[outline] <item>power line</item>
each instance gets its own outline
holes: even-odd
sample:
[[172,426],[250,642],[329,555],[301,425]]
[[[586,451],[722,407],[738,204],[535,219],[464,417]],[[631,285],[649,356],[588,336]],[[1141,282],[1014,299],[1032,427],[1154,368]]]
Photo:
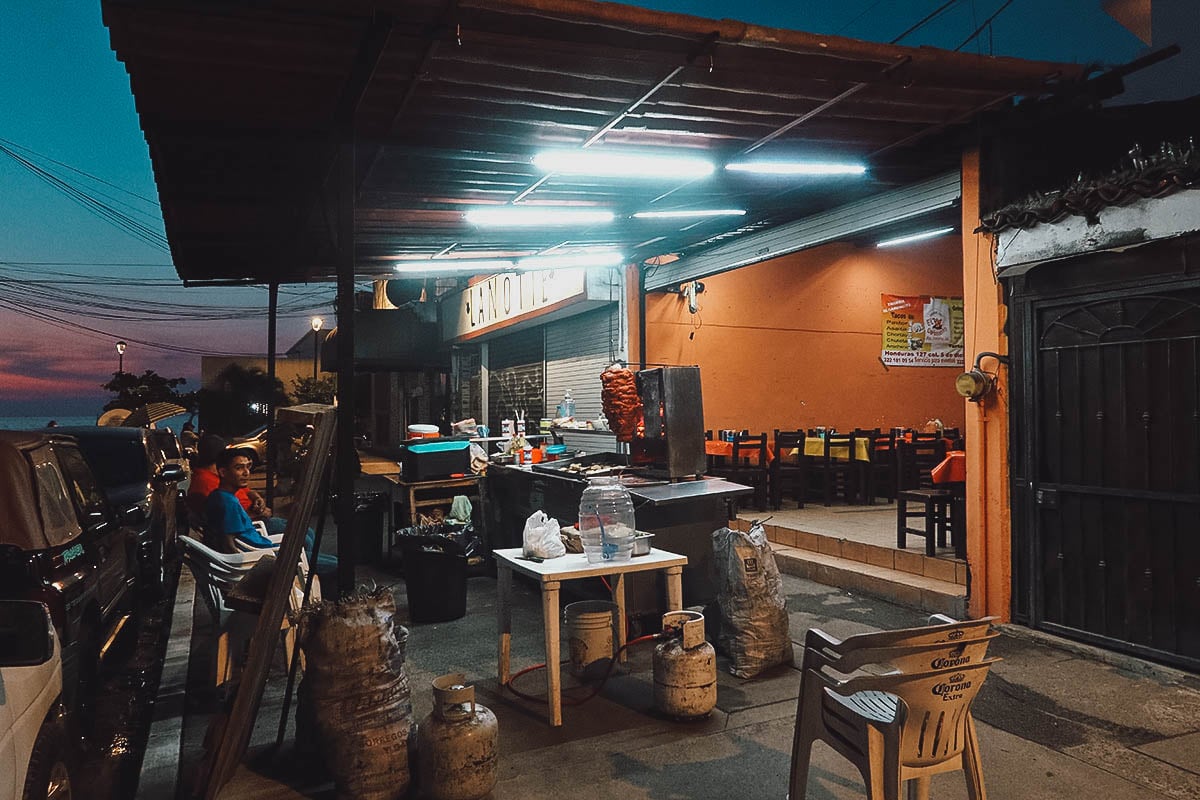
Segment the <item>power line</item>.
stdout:
[[838,29],[834,35],[840,35],[846,30],[880,5],[884,0],[876,0],[862,11]]
[[0,144],[9,148],[22,151],[42,160],[56,165],[99,183],[114,189],[158,208],[159,204],[157,200],[139,195],[131,191],[72,166],[36,152],[31,149],[6,139],[0,138]]
[[6,155],[35,176],[42,180],[97,217],[121,229],[150,246],[167,252],[169,248],[166,237],[150,227],[138,221],[35,163],[6,146],[0,143],[0,153]]
[[960,0],[947,0],[947,1],[899,35],[890,41],[890,44],[896,44],[906,37],[932,20],[957,3]]
[[978,36],[984,29],[989,27],[992,22],[997,17],[1012,4],[1013,0],[1006,0],[998,9],[981,24],[959,45],[953,50],[956,52],[960,50]]

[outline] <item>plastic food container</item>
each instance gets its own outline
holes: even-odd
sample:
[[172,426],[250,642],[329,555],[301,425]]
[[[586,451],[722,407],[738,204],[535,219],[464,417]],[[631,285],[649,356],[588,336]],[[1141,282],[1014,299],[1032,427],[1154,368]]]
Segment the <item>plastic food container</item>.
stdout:
[[654,534],[650,533],[639,533],[634,537],[632,555],[634,556],[647,555],[651,550],[652,539],[654,538]]

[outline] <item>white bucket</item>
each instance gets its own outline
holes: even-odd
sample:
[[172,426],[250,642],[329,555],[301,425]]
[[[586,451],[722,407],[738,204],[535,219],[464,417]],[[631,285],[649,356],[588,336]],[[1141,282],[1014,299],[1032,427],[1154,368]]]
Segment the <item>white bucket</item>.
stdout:
[[600,679],[606,674],[615,655],[617,607],[615,602],[588,600],[568,604],[564,610],[570,654],[570,667],[572,674],[581,679]]
[[412,424],[407,427],[409,438],[435,438],[439,436],[440,432],[438,427],[434,425],[424,424]]

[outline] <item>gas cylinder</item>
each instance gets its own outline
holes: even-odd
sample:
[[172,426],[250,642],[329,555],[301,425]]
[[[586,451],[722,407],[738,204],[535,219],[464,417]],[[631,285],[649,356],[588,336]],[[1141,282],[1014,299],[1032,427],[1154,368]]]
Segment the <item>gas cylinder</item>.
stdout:
[[679,719],[695,719],[707,716],[715,706],[717,697],[717,674],[715,649],[705,640],[703,614],[692,611],[675,611],[663,615],[663,632],[668,638],[657,645],[653,657],[653,693],[655,706],[662,714]]
[[466,674],[455,673],[440,676],[432,681],[433,695],[433,711],[418,725],[418,773],[423,795],[434,800],[475,800],[488,794],[496,784],[498,773],[498,720],[491,710],[475,703],[474,687],[466,684]]

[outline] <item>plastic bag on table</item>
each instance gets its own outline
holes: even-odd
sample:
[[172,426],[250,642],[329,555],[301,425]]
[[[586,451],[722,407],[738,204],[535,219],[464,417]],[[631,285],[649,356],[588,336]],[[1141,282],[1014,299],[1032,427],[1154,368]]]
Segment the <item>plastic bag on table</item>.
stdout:
[[792,662],[793,653],[784,594],[777,564],[761,523],[755,522],[748,533],[724,528],[713,533],[714,558],[717,575],[717,599],[719,610],[718,648],[732,659],[730,672],[738,677],[752,678],[773,665]]
[[553,518],[549,518],[542,510],[537,510],[526,520],[523,536],[523,556],[528,557],[537,557],[545,559],[561,557],[567,551],[561,540],[559,523]]

